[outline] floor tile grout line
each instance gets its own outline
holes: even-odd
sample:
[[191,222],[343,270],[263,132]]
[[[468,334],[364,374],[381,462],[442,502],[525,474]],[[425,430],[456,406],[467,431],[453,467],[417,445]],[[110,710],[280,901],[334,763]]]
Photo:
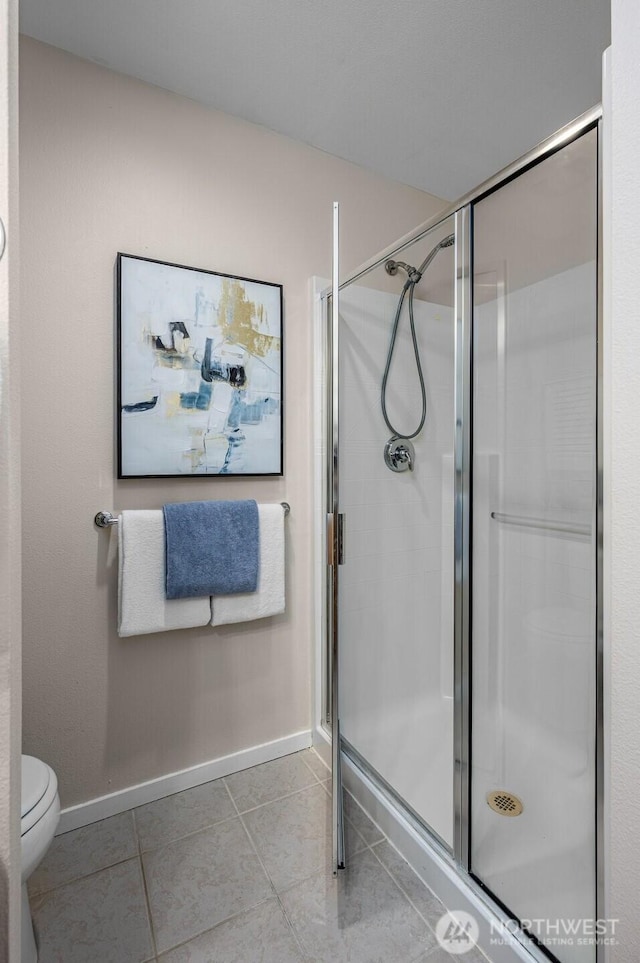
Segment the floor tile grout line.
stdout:
[[[302,940],[285,907],[280,892],[276,891],[276,896],[282,913],[289,929],[300,952],[301,956],[304,961],[310,961],[310,957]],[[324,789],[324,782],[305,760],[302,756],[302,760],[316,780],[316,784],[320,785]],[[287,887],[286,891],[291,887]]]
[[[249,829],[245,822],[243,816],[247,814],[239,813],[239,817],[241,822],[244,827],[246,832],[262,866],[273,888],[275,895],[280,899],[280,894],[264,864],[256,842],[254,841]],[[317,870],[302,878],[293,883],[285,888],[284,892],[288,891],[291,887],[299,884],[314,876],[319,875]],[[355,828],[352,823],[350,823],[358,836],[362,841],[364,845],[362,848],[352,855],[358,855],[363,852],[368,848],[368,844]],[[253,812],[256,810],[251,810],[248,812]],[[265,806],[270,804],[264,804]]]
[[[336,880],[340,878],[341,870],[336,878],[332,870],[326,871],[316,869],[307,875],[287,884],[281,891],[277,891],[278,898],[284,895],[293,889],[313,878],[319,876],[328,880]],[[364,847],[350,854],[350,858],[360,857],[370,848],[365,842]],[[346,869],[348,870],[348,858]]]
[[[173,946],[163,949],[162,954],[170,952],[190,942],[211,931],[221,925],[248,911],[277,896],[271,880],[263,866],[262,862],[258,853],[256,851],[256,855],[273,891],[272,894],[259,901],[251,907],[246,908],[237,913],[225,918],[217,923],[212,927],[206,929]],[[233,819],[238,819],[249,840],[250,844],[255,852],[255,846],[242,820],[240,813],[230,790],[226,782],[225,776],[220,778],[234,809],[235,813],[213,825],[220,825]],[[177,839],[184,839],[193,836],[213,827],[209,826],[202,830],[195,831]],[[165,845],[169,845],[177,840],[173,840]],[[157,956],[161,955],[158,952],[156,943]],[[150,906],[149,908],[149,914],[151,917]],[[153,939],[155,944],[155,933]],[[144,872],[144,863],[143,865],[143,874]]]
[[406,891],[402,886],[393,873],[386,865],[379,855],[378,855],[372,847],[372,853],[393,881],[402,894],[420,917],[425,923],[430,931],[435,934],[433,927],[423,914],[417,907]]
[[240,813],[226,780],[224,780],[227,791],[235,808],[238,813],[238,817],[250,843],[267,878],[279,905],[280,905],[280,899],[272,879],[265,866],[256,844]]
[[[317,748],[313,743],[307,750],[319,759],[328,770],[330,770],[330,766],[324,759],[322,755]],[[327,748],[330,755],[330,746],[331,745],[327,744]]]
[[[142,859],[146,855],[157,852],[176,843],[218,827],[234,819],[240,819],[245,830],[249,835],[252,845],[255,849],[255,843],[242,817],[274,803],[290,798],[307,790],[315,788],[315,784],[296,791],[249,810],[241,812],[237,806],[230,790],[223,777],[224,784],[236,813],[216,822],[168,840],[148,849],[142,848],[142,844],[137,834],[137,826],[134,809],[128,810],[132,815],[137,844],[137,850],[129,855],[83,875],[67,880],[48,889],[31,894],[34,899],[43,897],[56,890],[96,875],[104,870],[109,869],[136,858]],[[362,842],[362,846],[352,852],[353,856],[358,855],[366,849],[386,841],[386,837],[373,843],[369,844],[357,828],[354,822],[346,817],[351,829]],[[258,857],[263,864],[258,851]]]
[[303,763],[308,770],[314,778],[316,782],[320,782],[322,781],[318,775],[307,762],[303,759]]
[[[448,909],[437,895],[431,888],[419,875],[406,858],[402,854],[386,835],[382,839],[371,845],[372,849],[379,846],[384,843],[387,843],[399,857],[400,859],[404,861],[419,881],[431,895],[434,899],[442,905],[445,911],[448,911]],[[386,865],[380,856],[376,852],[376,855],[379,860],[387,869],[393,875],[392,871],[387,868]]]
[[142,883],[144,901],[152,947],[152,956],[146,957],[144,963],[155,963],[157,956],[157,947],[148,897],[144,869],[142,862],[141,854],[137,853],[124,859],[86,875],[67,882],[53,888],[45,893],[41,893],[33,896],[33,900],[38,900],[64,889],[97,876],[104,872],[126,863],[138,862],[139,866]]
[[[351,793],[348,789],[344,788],[344,792],[350,797],[354,804],[363,814],[376,830],[381,834],[381,838],[372,843],[367,844],[370,848],[382,842],[387,841],[387,836],[378,824],[373,819],[366,810],[353,793]],[[355,822],[352,818],[350,821],[353,826],[355,826]]]
[[[240,810],[236,803],[238,815],[243,816],[276,802],[279,802],[309,790],[314,789],[319,785],[324,787],[322,782],[316,780],[308,785],[302,787],[280,796],[278,796],[265,802],[247,809]],[[231,790],[227,787],[227,788],[231,795]]]
[[223,777],[222,780],[224,786],[230,799],[232,805],[234,809],[237,816],[240,817],[240,812],[232,793],[229,787],[225,777]]
[[[158,949],[152,915],[143,857],[154,850],[142,851],[134,808],[130,810],[135,840],[138,844],[136,853],[86,875],[69,880],[51,889],[38,894],[36,898],[44,897],[58,889],[64,888],[134,859],[139,860],[147,915],[154,956],[148,958],[147,963],[159,963],[161,956],[193,941],[224,924],[252,910],[275,898],[303,960],[309,963],[309,956],[295,926],[289,917],[284,905],[283,896],[292,889],[315,876],[328,876],[323,871],[315,872],[286,886],[280,894],[267,870],[255,841],[243,817],[259,809],[301,793],[314,787],[307,786],[242,813],[236,803],[232,793],[223,776],[222,778],[224,786],[236,815],[232,815],[211,825],[184,835],[161,845],[156,850],[179,840],[191,837],[214,827],[238,818],[262,869],[270,885],[272,892],[250,907],[245,908],[197,934],[191,936],[177,945],[162,949],[162,955]],[[369,843],[359,831],[352,820],[348,820],[350,825],[362,847],[350,855],[361,857],[368,850],[372,851],[377,863],[379,863],[396,888],[426,926],[429,932],[434,933],[434,927],[418,908],[389,867],[383,861],[376,851],[382,844],[389,841],[386,836]],[[425,963],[439,949],[436,945],[428,949],[422,949],[415,959],[415,963],[422,959],[425,953]],[[369,818],[364,808],[360,806],[364,815]],[[316,778],[316,782],[322,784],[321,780]]]
[[[291,927],[301,948],[305,961],[310,960],[304,946],[298,936],[296,927],[290,920],[282,899],[288,892],[300,886],[316,876],[320,876],[329,880],[333,879],[337,881],[340,877],[333,877],[333,873],[325,873],[316,871],[286,886],[281,892],[277,891],[276,894],[285,916]],[[411,900],[390,871],[375,853],[377,860],[405,899],[427,927],[428,931],[435,936],[433,928]],[[352,858],[363,856],[368,850],[373,852],[373,848],[389,840],[385,837],[373,844],[365,843],[364,847],[351,854]],[[429,949],[421,948],[420,955],[411,963],[418,963],[423,954],[430,954],[440,948],[436,945]]]
[[236,804],[229,787],[225,780],[225,786],[235,808],[238,813],[238,818],[251,846],[255,853],[261,867],[272,889],[275,896],[277,897],[277,891],[272,879],[265,866],[262,857],[254,840]]
[[[140,863],[148,925],[151,939],[153,956],[146,959],[144,963],[161,963],[162,956],[188,944],[232,920],[256,909],[274,898],[283,915],[288,928],[304,963],[312,963],[295,925],[289,917],[283,901],[283,896],[291,890],[317,875],[328,876],[323,871],[317,871],[288,885],[279,893],[265,866],[257,846],[223,776],[226,791],[236,815],[232,815],[219,822],[179,837],[175,840],[184,839],[237,818],[240,822],[270,885],[272,892],[253,905],[217,922],[214,926],[193,935],[175,946],[167,947],[160,952],[157,945],[143,857],[152,850],[142,851],[138,834],[138,828],[134,809],[128,810],[131,814],[135,839],[138,843],[138,852],[85,875],[72,879],[33,896],[38,899],[46,897],[57,890],[65,888],[137,858]],[[362,848],[352,852],[351,856],[362,857],[367,850],[372,850],[377,863],[379,863],[396,888],[426,926],[427,930],[434,934],[434,926],[418,907],[393,872],[385,863],[377,851],[383,844],[389,842],[386,836],[369,843],[358,830],[353,822],[349,820],[352,829],[362,844]],[[428,963],[438,951],[437,944],[428,949],[421,949],[419,955],[412,959],[412,963]],[[274,803],[298,794],[313,787],[308,786],[273,800]],[[265,803],[251,810],[247,810],[246,815],[270,804]],[[368,814],[363,807],[359,807],[368,819]],[[488,959],[483,956],[483,963],[491,963]],[[446,960],[453,962],[453,958],[447,955]],[[432,892],[427,885],[423,884],[428,891]],[[443,913],[447,909],[443,905]],[[437,896],[433,894],[435,901]]]
[[191,837],[217,828],[237,818],[239,814],[233,813],[223,819],[200,828],[191,831],[179,836],[172,837],[156,845],[147,849],[143,848],[140,853],[141,856],[160,851],[175,843]]
[[[137,858],[142,858],[152,853],[156,853],[176,843],[216,828],[235,819],[240,819],[244,829],[249,832],[242,819],[242,814],[238,809],[228,787],[225,782],[225,787],[230,797],[235,812],[221,820],[198,829],[170,839],[148,849],[144,849],[139,839],[136,840],[137,844],[136,851],[123,858],[85,874],[66,880],[47,889],[36,892],[30,894],[33,899],[38,899],[62,888],[92,877],[101,872]],[[277,802],[304,791],[303,789],[272,801]],[[246,812],[252,812],[271,804],[267,803]],[[307,789],[315,788],[315,784],[304,788]],[[255,848],[254,840],[250,837],[251,844]],[[135,822],[135,816],[133,810],[129,810],[132,814]]]
[[[348,817],[345,812],[344,817],[358,837],[364,842],[366,848],[370,848],[387,840],[386,836],[380,828],[371,818],[364,808],[348,790],[344,789],[343,792],[347,793],[351,798],[356,806],[361,810],[364,815],[379,832],[383,833],[382,838],[372,843],[367,842],[364,834],[359,831],[354,820]],[[326,793],[330,795],[329,788],[323,785]],[[356,855],[363,850],[357,850],[350,855]]]
[[[371,849],[371,847],[366,841],[362,835],[358,833],[359,838],[362,839],[363,844],[362,848],[355,850],[349,854],[345,854],[346,858],[358,856],[359,855],[367,850]],[[355,830],[356,834],[359,831]]]
[[[132,821],[133,839],[135,851],[126,856],[117,859],[102,866],[98,869],[76,876],[37,892],[29,892],[30,897],[37,898],[44,896],[57,889],[70,883],[75,882],[93,875],[102,870],[111,868],[139,855],[139,850],[133,810],[126,810],[116,816],[123,816],[131,813]],[[68,831],[70,833],[60,834],[60,837],[71,833],[77,832],[87,827],[78,827],[78,829]],[[97,825],[112,817],[105,817],[105,819],[98,820],[94,823],[88,825]]]
[[128,862],[140,858],[140,854],[137,851],[123,858],[85,874],[65,881],[55,885],[48,889],[34,893],[30,891],[29,895],[33,900],[38,899],[48,896],[52,893],[69,886],[74,885],[95,876],[104,871],[109,870]]
[[[287,894],[291,890],[298,887],[309,880],[319,876],[328,880],[335,879],[331,871],[326,872],[317,869],[306,876],[297,879],[287,884],[282,890],[282,892],[277,894],[279,897]],[[360,851],[357,855],[359,856],[363,851]]]
[[[418,915],[426,925],[431,934],[435,937],[435,931],[432,925],[418,908],[392,872],[378,855],[373,848],[370,847],[372,853],[377,860],[393,881],[399,890]],[[430,889],[429,892],[433,893]],[[431,948],[435,949],[436,947]]]
[[238,814],[237,808],[226,784],[224,776],[209,782],[211,783],[222,782],[231,800],[234,811],[230,814],[198,828],[169,839],[164,839],[161,843],[145,848],[135,818],[135,814],[136,810],[145,808],[152,805],[156,802],[161,802],[165,800],[191,791],[191,789],[197,789],[204,785],[208,785],[208,783],[201,784],[190,789],[183,790],[173,793],[137,807],[133,807],[130,811],[134,814],[134,819],[139,843],[140,853],[146,853],[164,847],[175,840],[183,838],[216,826],[233,818]]
[[309,956],[296,928],[291,920],[281,899],[280,894],[276,894],[281,911],[283,914],[286,922],[291,932],[295,942],[304,960],[309,960]]
[[313,745],[309,751],[318,759],[330,777],[332,771],[331,766],[326,763],[322,756],[317,750]]
[[[286,886],[280,894],[266,867],[257,844],[252,835],[244,817],[268,806],[307,792],[319,784],[328,794],[329,771],[323,780],[302,757],[303,765],[313,779],[309,784],[241,812],[225,776],[221,778],[233,811],[229,816],[144,850],[134,806],[129,810],[135,850],[132,854],[89,873],[76,877],[36,894],[36,898],[44,898],[57,890],[69,887],[134,859],[138,860],[140,870],[153,956],[147,959],[159,963],[161,954],[158,948],[144,863],[145,856],[180,841],[210,830],[237,818],[241,825],[269,885],[271,892],[253,905],[219,921],[213,926],[193,935],[176,945],[162,950],[162,955],[187,944],[224,924],[253,910],[274,898],[284,917],[288,928],[303,959],[310,963],[304,944],[286,910],[282,897],[293,888],[318,875],[326,877],[326,872],[316,871]],[[396,877],[375,850],[387,840],[386,836],[369,843],[353,821],[346,818],[360,847],[351,852],[352,857],[361,857],[368,850],[372,850],[376,861],[381,866],[396,888],[426,926],[428,931],[433,933],[434,928],[410,897]],[[370,819],[364,807],[360,806],[355,797],[351,797],[366,818]],[[437,950],[437,945],[426,950],[427,958]],[[423,949],[415,961],[422,958]]]
[[254,840],[241,814],[239,816],[240,822],[249,841],[251,846],[254,851],[262,869],[265,874],[270,886],[271,886],[274,895],[277,896],[277,891],[271,876],[267,870],[257,844]]
[[[148,847],[144,846],[138,827],[135,812],[137,806],[123,812],[131,814],[132,818],[136,852],[112,863],[107,864],[98,870],[67,880],[63,883],[54,885],[49,889],[32,894],[34,897],[44,895],[59,887],[94,874],[102,869],[110,868],[129,859],[162,849],[173,843],[213,828],[244,814],[255,811],[274,802],[278,802],[313,788],[318,784],[322,785],[322,781],[318,779],[313,771],[303,760],[305,766],[314,778],[313,782],[283,795],[245,810],[240,810],[226,781],[226,777],[220,777],[220,781],[223,783],[235,812],[228,816],[185,833],[164,840],[160,843]],[[181,790],[163,798],[169,798],[173,795],[179,795],[190,790]],[[96,824],[104,821],[97,820]],[[219,780],[210,780],[214,782]]]
[[142,853],[139,857],[142,878],[144,894],[152,943],[155,959],[158,955],[158,947],[156,937],[155,928],[151,906],[148,883],[143,860]]
[[[302,759],[303,762],[314,776],[318,782],[324,782],[328,778],[330,778],[331,773],[330,769],[326,769],[327,774],[322,780],[317,773],[303,757]],[[324,767],[324,763],[316,752],[315,754]],[[311,747],[310,749],[304,751],[314,751]]]
[[273,894],[263,898],[253,905],[245,908],[219,921],[212,926],[188,937],[188,938],[157,953],[157,959],[166,954],[172,953],[176,950],[212,932],[222,926],[240,917],[257,909],[275,898]]
[[138,830],[137,822],[135,814],[135,807],[129,810],[132,817],[134,832],[134,836],[137,844],[138,854],[142,857],[142,846],[140,836]]
[[[147,847],[144,846],[138,827],[135,813],[136,809],[143,808],[147,805],[151,805],[155,802],[160,800],[152,800],[151,803],[136,807],[131,808],[118,815],[130,814],[132,819],[134,841],[136,848],[136,852],[116,860],[88,873],[73,877],[49,888],[32,894],[34,898],[45,895],[53,890],[72,882],[92,876],[103,869],[107,869],[133,858],[137,855],[141,856],[147,853],[163,848],[172,843],[183,839],[219,825],[237,816],[254,811],[273,802],[277,802],[304,791],[312,788],[319,783],[322,785],[322,781],[306,763],[303,758],[303,763],[315,780],[304,786],[283,795],[245,810],[240,810],[226,781],[226,777],[219,777],[219,780],[223,783],[234,809],[234,813],[221,819],[219,819],[198,828],[171,838],[164,840],[160,843]],[[161,797],[161,800],[190,791],[191,790],[179,790],[166,796]],[[92,825],[97,825],[112,817],[105,817],[104,819],[96,820]],[[60,835],[67,835],[78,830],[70,830],[66,833]],[[217,782],[218,780],[210,780],[210,782]],[[301,753],[307,750],[300,750]],[[78,827],[81,829],[85,827]],[[268,765],[268,763],[262,765]]]
[[148,886],[143,859],[143,853],[141,840],[138,831],[138,827],[135,812],[135,808],[128,810],[131,814],[134,833],[138,848],[138,856],[142,880],[145,904],[153,951],[153,955],[151,959],[152,963],[157,960],[158,953],[157,944],[149,894]]
[[359,831],[352,820],[345,814],[344,815],[345,824],[348,824],[352,831],[362,842],[363,846],[359,849],[352,850],[349,854],[345,853],[346,858],[358,855],[366,850],[371,848],[370,845],[364,837]]
[[[136,849],[135,853],[83,876],[77,877],[37,894],[37,897],[43,897],[56,890],[69,886],[133,859],[139,859],[147,914],[154,956],[149,959],[159,959],[160,954],[157,946],[143,857],[147,854],[196,835],[238,818],[270,886],[272,893],[252,906],[232,915],[177,945],[181,946],[216,928],[224,923],[253,909],[271,899],[275,898],[293,935],[297,946],[303,957],[307,959],[304,945],[286,911],[281,894],[277,889],[265,865],[257,845],[243,817],[263,808],[313,789],[318,783],[328,793],[326,785],[328,778],[323,781],[303,758],[303,764],[313,778],[314,782],[247,810],[241,811],[227,782],[226,777],[220,777],[233,809],[233,814],[206,826],[177,837],[147,850],[143,850],[134,806],[129,810]],[[347,820],[361,846],[350,854],[355,857],[363,855],[368,850],[374,850],[374,856],[406,901],[431,932],[433,928],[389,868],[385,864],[375,849],[388,840],[385,836],[370,843],[351,820]],[[325,872],[317,871],[283,888],[283,894],[287,893],[290,889],[317,875],[327,876]],[[354,801],[365,817],[371,819],[353,796]],[[161,952],[166,953],[178,947],[171,947]],[[431,953],[437,946],[426,952]]]
[[60,832],[56,831],[54,839],[62,839],[67,836],[92,828],[111,820],[116,820],[132,811],[132,808],[116,812],[109,816],[94,818],[88,822]]
[[[172,951],[181,946],[186,944],[212,930],[224,923],[253,909],[267,901],[275,897],[277,900],[277,893],[272,880],[266,869],[252,837],[245,824],[228,785],[227,785],[225,777],[221,777],[225,789],[235,810],[235,814],[228,817],[214,825],[218,826],[232,820],[238,820],[247,837],[251,847],[254,852],[270,886],[272,891],[270,895],[265,897],[250,907],[246,907],[239,912],[221,920],[213,926],[191,936],[186,940],[176,945],[162,950],[163,954]],[[196,835],[200,832],[206,831],[206,829],[194,832],[179,838],[184,839]],[[176,840],[173,840],[166,845],[170,845]],[[149,907],[149,913],[151,918],[150,905]],[[155,931],[153,934],[155,944]]]

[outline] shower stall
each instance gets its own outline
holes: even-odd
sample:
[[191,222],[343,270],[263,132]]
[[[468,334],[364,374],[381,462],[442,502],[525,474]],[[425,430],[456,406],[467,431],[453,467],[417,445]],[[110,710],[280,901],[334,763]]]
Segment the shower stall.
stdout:
[[341,774],[345,765],[377,793],[441,864],[539,957],[566,963],[596,963],[602,956],[590,929],[602,912],[601,806],[602,792],[601,605],[600,259],[599,166],[600,110],[595,108],[353,274],[323,293],[328,387],[326,410],[326,620],[322,696],[323,726],[333,735],[334,859],[337,870],[349,861],[343,845]]

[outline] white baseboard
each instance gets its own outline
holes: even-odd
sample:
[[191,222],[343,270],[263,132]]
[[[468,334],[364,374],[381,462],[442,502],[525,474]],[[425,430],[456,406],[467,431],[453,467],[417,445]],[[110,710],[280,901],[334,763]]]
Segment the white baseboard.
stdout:
[[303,730],[273,741],[255,746],[176,772],[108,794],[62,810],[56,836],[175,793],[281,757],[312,746],[312,736],[310,730]]

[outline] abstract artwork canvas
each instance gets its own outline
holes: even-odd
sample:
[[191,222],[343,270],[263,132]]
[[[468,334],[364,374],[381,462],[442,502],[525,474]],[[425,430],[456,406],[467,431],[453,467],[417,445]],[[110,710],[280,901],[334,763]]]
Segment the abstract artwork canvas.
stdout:
[[275,284],[118,253],[118,478],[261,475],[282,475],[282,285]]

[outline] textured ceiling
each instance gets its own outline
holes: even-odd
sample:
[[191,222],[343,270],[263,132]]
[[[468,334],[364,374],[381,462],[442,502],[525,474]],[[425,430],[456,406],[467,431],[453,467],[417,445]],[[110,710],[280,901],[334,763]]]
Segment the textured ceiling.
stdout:
[[37,39],[290,136],[395,179],[453,200],[600,100],[601,52],[609,43],[609,0],[21,0],[21,30]]

